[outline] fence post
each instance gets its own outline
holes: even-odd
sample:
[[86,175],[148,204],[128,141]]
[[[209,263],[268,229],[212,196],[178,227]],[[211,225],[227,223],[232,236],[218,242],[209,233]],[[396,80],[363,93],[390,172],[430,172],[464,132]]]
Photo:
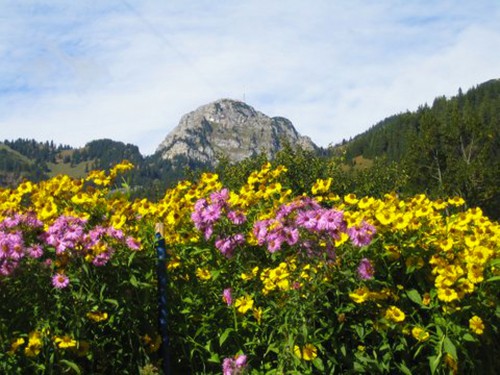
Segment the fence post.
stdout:
[[158,325],[161,341],[159,352],[161,359],[162,370],[164,375],[170,375],[170,353],[168,331],[168,321],[167,298],[167,280],[166,257],[167,257],[164,236],[164,229],[163,224],[159,223],[155,227],[155,233],[157,257],[158,296]]

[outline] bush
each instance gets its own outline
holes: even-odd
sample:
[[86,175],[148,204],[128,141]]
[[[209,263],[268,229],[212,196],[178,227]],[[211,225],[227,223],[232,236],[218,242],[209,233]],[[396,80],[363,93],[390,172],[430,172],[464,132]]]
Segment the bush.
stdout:
[[460,198],[433,201],[421,194],[404,200],[391,193],[380,199],[332,194],[332,179],[316,180],[308,194],[295,195],[286,185],[287,168],[266,165],[251,174],[240,188],[224,189],[216,174],[203,174],[197,182],[182,181],[155,204],[144,199],[131,202],[125,193],[107,190],[117,173],[131,166],[124,162],[109,172],[91,172],[84,181],[60,177],[36,185],[26,182],[14,190],[0,192],[1,278],[0,363],[4,372],[75,373],[154,373],[161,365],[157,352],[161,340],[156,333],[156,285],[153,225],[162,221],[168,254],[168,313],[171,367],[174,373],[276,374],[373,373],[494,373],[498,364],[498,330],[497,293],[500,226],[483,215],[480,209],[463,209],[464,203]]

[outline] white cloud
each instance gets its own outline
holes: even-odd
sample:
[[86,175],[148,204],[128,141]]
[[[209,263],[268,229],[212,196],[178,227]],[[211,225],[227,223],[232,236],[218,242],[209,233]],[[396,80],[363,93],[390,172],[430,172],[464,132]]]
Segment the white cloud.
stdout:
[[80,146],[93,139],[110,138],[139,145],[142,152],[150,154],[185,113],[220,97],[244,98],[257,109],[270,115],[288,117],[302,134],[308,135],[322,147],[356,135],[387,116],[409,109],[413,110],[437,96],[455,94],[460,86],[465,90],[488,79],[500,77],[499,59],[500,31],[499,7],[496,1],[458,1],[390,2],[352,1],[346,3],[327,1],[276,1],[220,2],[198,1],[140,2],[120,0],[103,4],[87,1],[69,4],[64,1],[33,1],[4,7],[0,0],[4,15],[0,24],[0,139],[33,138]]

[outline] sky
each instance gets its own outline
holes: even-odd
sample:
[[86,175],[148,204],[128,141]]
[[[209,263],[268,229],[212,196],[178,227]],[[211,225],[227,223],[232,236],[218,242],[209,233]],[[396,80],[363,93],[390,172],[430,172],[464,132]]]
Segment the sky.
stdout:
[[281,116],[290,119],[299,133],[308,136],[319,146],[328,147],[363,132],[386,117],[432,103],[437,96],[451,97],[490,79],[500,78],[500,0],[247,0],[150,0],[69,1],[65,0],[0,0],[0,141],[26,138],[79,147],[92,140],[106,138],[136,145],[144,155],[152,154],[183,115],[205,104],[223,98],[242,100],[267,116]]

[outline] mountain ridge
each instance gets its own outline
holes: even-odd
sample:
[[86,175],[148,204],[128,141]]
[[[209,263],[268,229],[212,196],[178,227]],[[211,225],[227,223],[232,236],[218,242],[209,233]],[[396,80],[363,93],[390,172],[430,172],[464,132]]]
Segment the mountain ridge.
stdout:
[[163,159],[173,160],[182,155],[189,160],[201,162],[213,166],[217,163],[217,156],[223,154],[233,161],[237,162],[260,153],[265,153],[271,159],[285,143],[289,143],[294,147],[298,146],[311,150],[318,150],[317,146],[307,137],[300,135],[289,120],[282,116],[270,117],[257,110],[244,102],[227,98],[223,98],[201,106],[194,110],[182,116],[178,124],[159,145],[156,151]]

